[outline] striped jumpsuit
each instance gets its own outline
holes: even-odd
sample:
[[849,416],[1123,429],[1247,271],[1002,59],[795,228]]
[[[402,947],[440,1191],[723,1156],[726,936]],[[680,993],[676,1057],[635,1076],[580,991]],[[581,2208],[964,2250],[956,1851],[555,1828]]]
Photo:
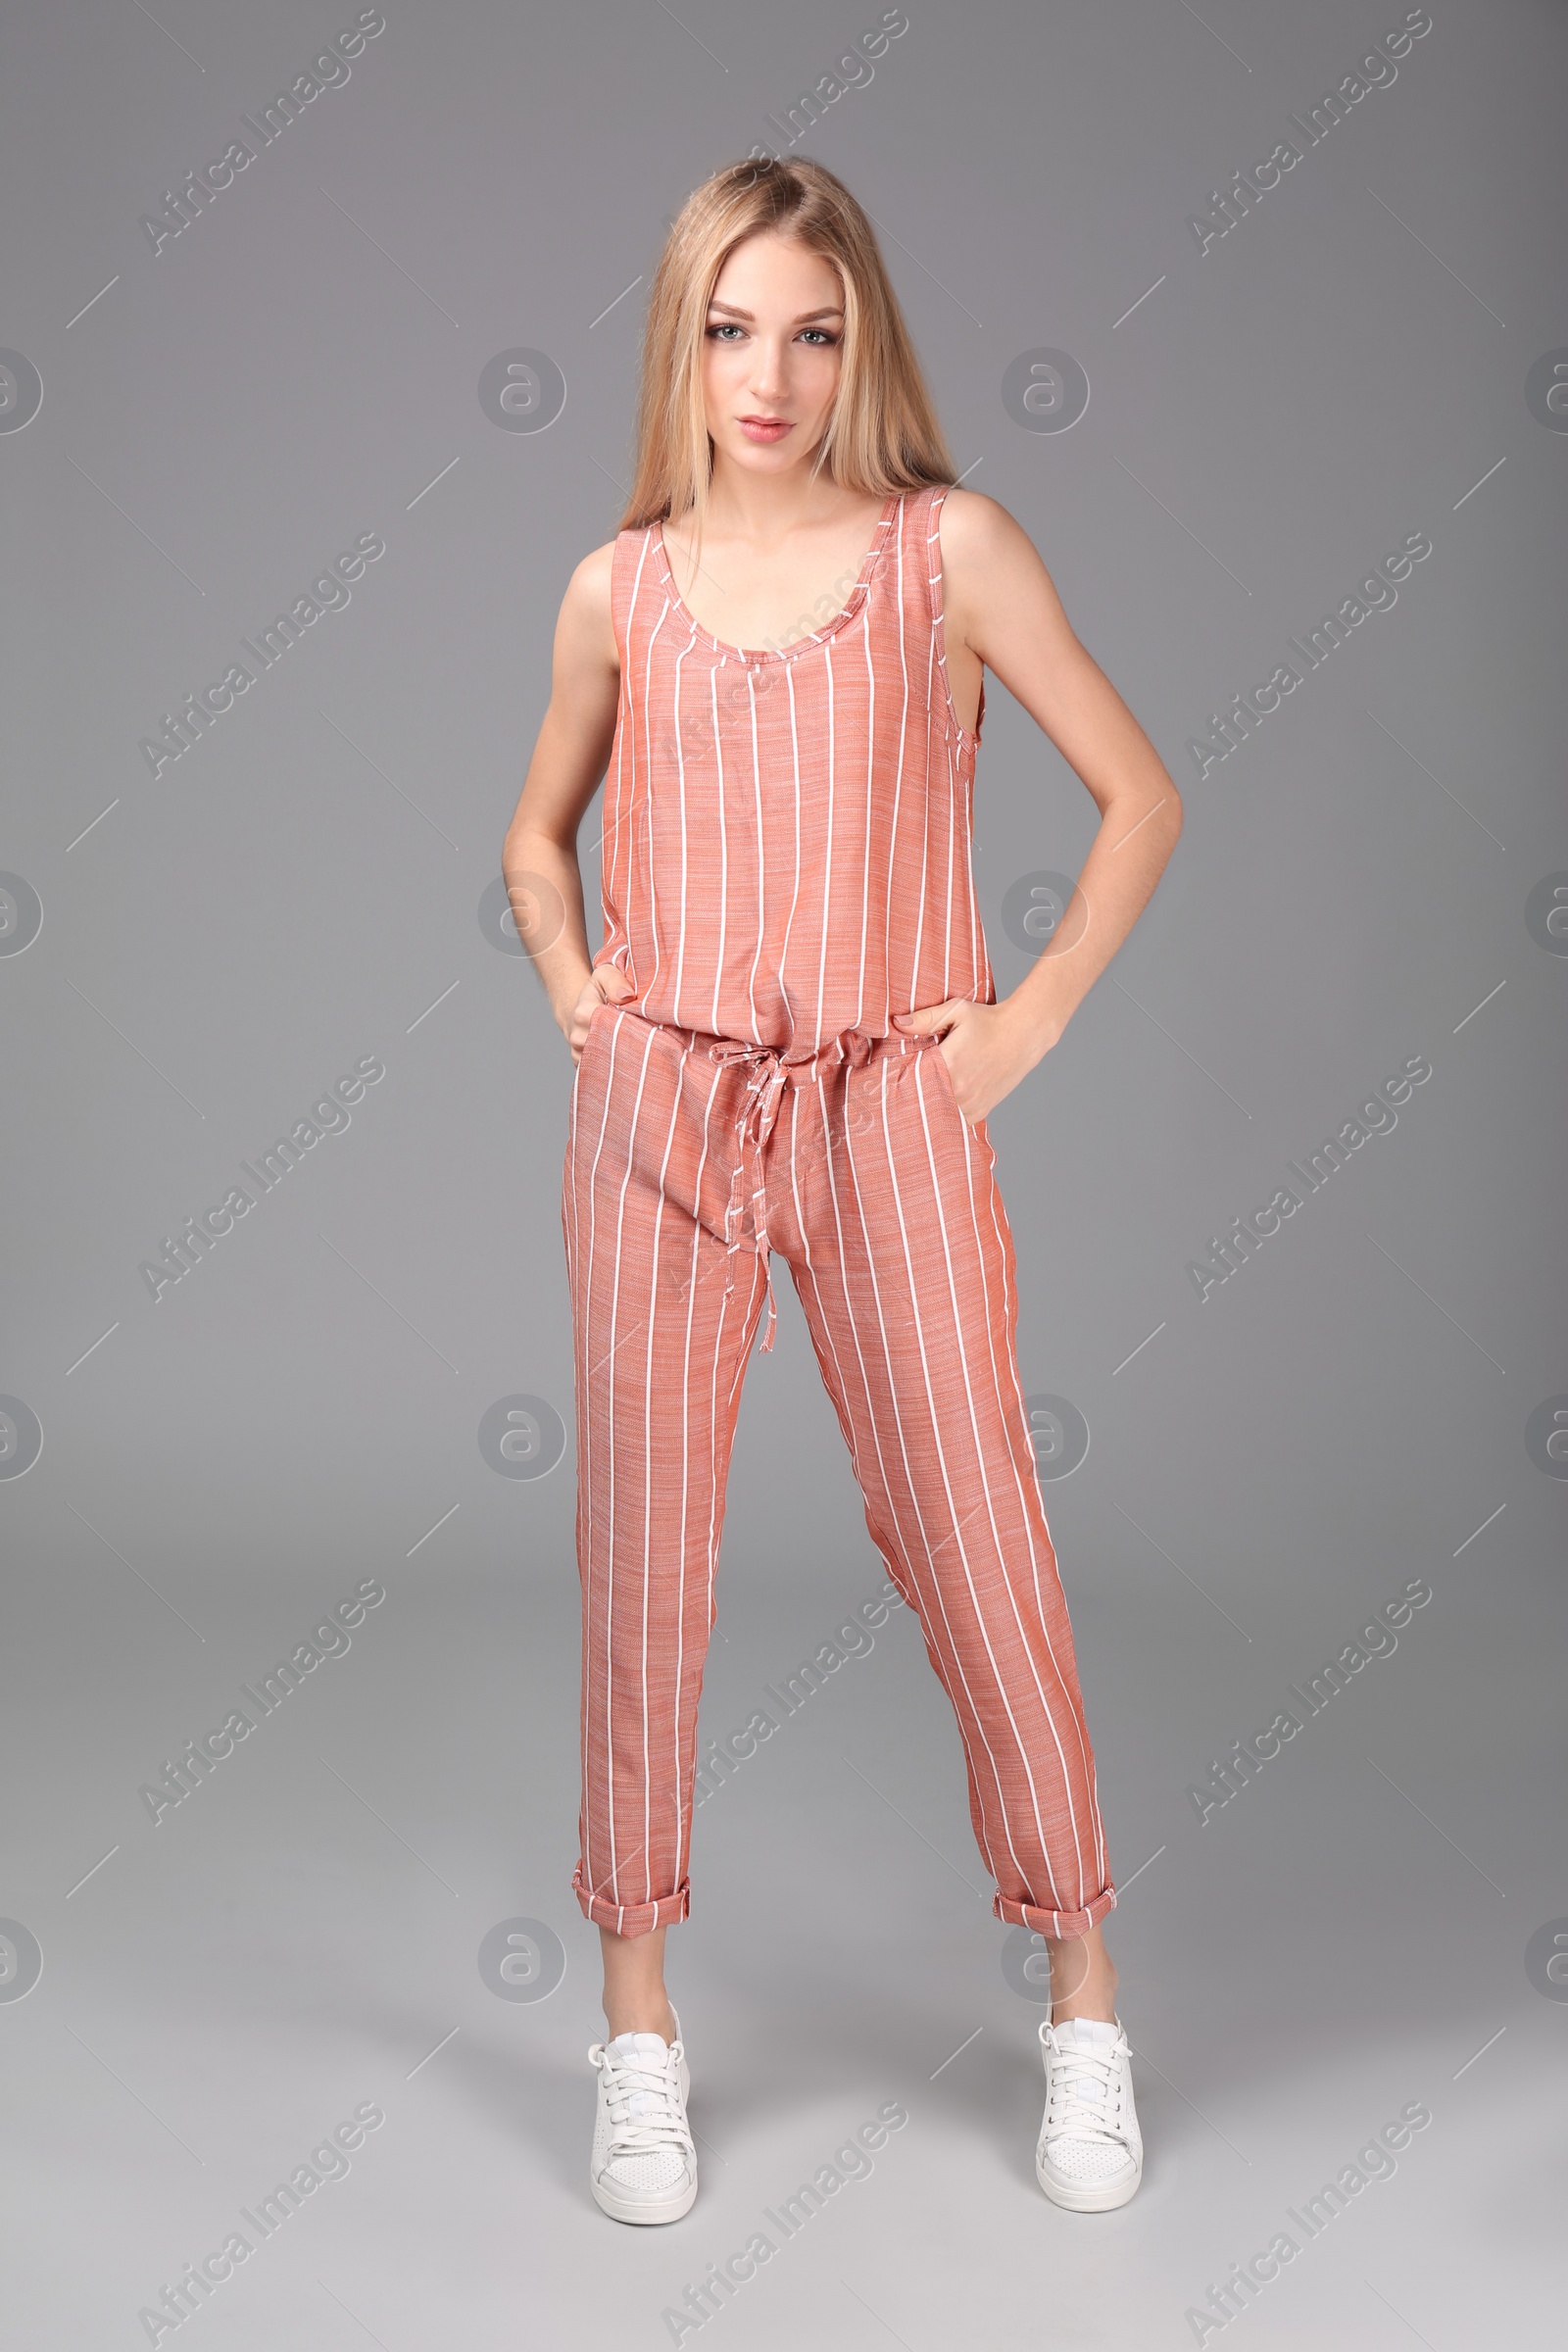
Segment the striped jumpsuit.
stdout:
[[658,523],[618,535],[612,573],[621,697],[606,787],[601,951],[636,993],[593,1011],[572,1086],[562,1207],[573,1325],[582,1628],[580,1859],[572,1883],[585,1917],[630,1936],[686,1917],[698,1715],[730,1458],[745,1369],[765,1301],[773,1340],[770,1251],[787,1262],[857,1476],[871,1539],[917,1620],[962,1734],[974,1838],[997,1886],[994,1915],[1057,1937],[1084,1934],[1115,1905],[1071,1633],[1039,1486],[1015,1352],[1016,1262],[985,1122],[964,1119],[937,1037],[900,1033],[890,1016],[956,998],[997,1001],[969,865],[976,730],[959,727],[946,680],[938,519],[945,485],[891,496],[847,605],[813,634],[776,654],[724,646],[684,609]]

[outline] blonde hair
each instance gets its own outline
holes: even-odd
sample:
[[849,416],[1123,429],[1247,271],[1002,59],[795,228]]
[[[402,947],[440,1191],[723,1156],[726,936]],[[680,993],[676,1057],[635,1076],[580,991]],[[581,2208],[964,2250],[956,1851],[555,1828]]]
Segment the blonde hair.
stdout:
[[670,228],[653,281],[646,317],[633,487],[618,529],[633,529],[692,511],[698,548],[713,461],[701,380],[707,311],[728,255],[748,237],[769,230],[788,236],[830,263],[841,282],[845,315],[839,390],[812,467],[848,489],[880,496],[955,480],[952,459],[869,220],[842,180],[813,159],[748,159],[721,169],[690,195]]

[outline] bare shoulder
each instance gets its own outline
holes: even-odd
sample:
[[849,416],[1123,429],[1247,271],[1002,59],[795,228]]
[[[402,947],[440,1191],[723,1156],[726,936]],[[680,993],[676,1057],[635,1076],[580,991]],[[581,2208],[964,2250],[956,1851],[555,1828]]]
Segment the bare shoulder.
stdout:
[[576,661],[587,662],[606,662],[618,669],[618,655],[613,632],[612,591],[615,540],[612,540],[592,551],[577,564],[570,576],[562,603],[558,626],[558,641]]
[[985,494],[956,487],[949,491],[939,512],[939,537],[945,575],[961,590],[999,561],[1014,567],[1021,562],[1041,563],[1029,534],[1001,503]]
[[1004,505],[983,493],[954,487],[941,506],[938,524],[946,615],[954,631],[983,652],[988,620],[1016,606],[1020,597],[1054,610],[1059,606],[1054,586],[1032,537]]
[[608,626],[611,618],[612,571],[616,541],[612,539],[592,551],[577,564],[570,576],[564,601],[563,611],[569,606],[575,613],[589,619],[602,617]]

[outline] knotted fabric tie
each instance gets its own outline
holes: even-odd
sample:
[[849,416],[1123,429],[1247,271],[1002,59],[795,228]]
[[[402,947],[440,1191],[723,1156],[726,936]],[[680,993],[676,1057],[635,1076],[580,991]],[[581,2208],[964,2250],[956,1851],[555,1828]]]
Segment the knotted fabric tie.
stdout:
[[762,1345],[763,1351],[771,1349],[777,1318],[770,1264],[771,1245],[767,1231],[765,1147],[771,1135],[783,1087],[842,1062],[862,1063],[869,1057],[873,1042],[863,1031],[852,1030],[840,1034],[818,1050],[800,1057],[746,1041],[718,1039],[708,1048],[711,1058],[721,1065],[742,1061],[752,1068],[735,1125],[736,1152],[725,1223],[726,1248],[730,1264],[724,1294],[727,1298],[735,1288],[734,1255],[742,1241],[740,1226],[748,1191],[752,1201],[756,1252],[762,1257],[767,1300],[767,1320]]

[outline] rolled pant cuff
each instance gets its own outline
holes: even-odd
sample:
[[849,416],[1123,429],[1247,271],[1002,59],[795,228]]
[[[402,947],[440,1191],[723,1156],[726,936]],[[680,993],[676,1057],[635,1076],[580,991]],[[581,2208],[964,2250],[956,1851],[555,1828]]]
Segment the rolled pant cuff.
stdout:
[[621,1904],[603,1894],[593,1894],[588,1889],[579,1865],[571,1883],[584,1916],[595,1924],[629,1938],[648,1934],[658,1928],[685,1920],[689,1914],[689,1882],[684,1880],[674,1893],[641,1903]]
[[1005,1924],[1023,1925],[1053,1939],[1062,1939],[1083,1936],[1099,1924],[1117,1903],[1117,1895],[1113,1883],[1107,1882],[1104,1888],[1079,1910],[1061,1912],[1016,1900],[998,1892],[993,1901],[993,1915]]

